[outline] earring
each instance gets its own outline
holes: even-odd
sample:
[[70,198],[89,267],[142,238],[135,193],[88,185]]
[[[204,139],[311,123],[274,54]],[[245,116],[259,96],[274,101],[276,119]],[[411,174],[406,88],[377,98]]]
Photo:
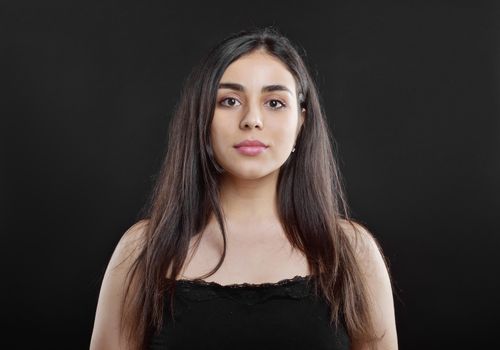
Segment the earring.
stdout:
[[295,150],[295,144],[292,150],[293,153]]

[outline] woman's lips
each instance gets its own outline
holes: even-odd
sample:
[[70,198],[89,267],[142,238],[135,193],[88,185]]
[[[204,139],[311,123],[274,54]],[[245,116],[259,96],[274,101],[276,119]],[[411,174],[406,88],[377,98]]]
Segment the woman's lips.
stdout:
[[258,140],[254,139],[246,139],[235,145],[234,146],[239,153],[250,156],[255,156],[263,152],[268,146],[262,142]]
[[241,146],[239,147],[235,147],[238,152],[245,155],[254,156],[259,154],[263,152],[267,147],[263,146]]

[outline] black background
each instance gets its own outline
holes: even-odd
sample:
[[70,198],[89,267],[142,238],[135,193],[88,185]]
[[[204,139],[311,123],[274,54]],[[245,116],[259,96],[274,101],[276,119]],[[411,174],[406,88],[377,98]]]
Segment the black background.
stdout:
[[183,79],[208,48],[230,33],[252,26],[274,25],[308,52],[305,58],[315,76],[338,150],[353,215],[367,225],[379,240],[390,263],[396,293],[395,302],[400,349],[474,349],[498,344],[496,331],[499,323],[498,237],[500,150],[500,14],[498,2],[460,1],[388,1],[281,2],[176,3],[172,2],[82,2],[13,1],[1,11],[2,128],[1,220],[3,269],[2,326],[9,349],[49,348],[88,349],[102,275],[115,245],[125,230],[134,223],[150,189],[165,150],[167,124],[178,97]]

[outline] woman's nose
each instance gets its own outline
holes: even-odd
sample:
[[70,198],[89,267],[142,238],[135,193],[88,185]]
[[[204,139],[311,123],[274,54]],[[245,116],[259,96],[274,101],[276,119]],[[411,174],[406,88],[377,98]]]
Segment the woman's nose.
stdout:
[[245,114],[241,121],[240,126],[240,127],[244,129],[248,128],[252,129],[256,127],[262,128],[263,126],[262,118],[261,113],[258,107],[248,107],[248,109]]

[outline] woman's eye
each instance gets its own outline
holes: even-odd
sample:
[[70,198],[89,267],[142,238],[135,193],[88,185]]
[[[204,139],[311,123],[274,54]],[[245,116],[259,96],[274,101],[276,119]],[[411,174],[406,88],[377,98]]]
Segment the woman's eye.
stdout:
[[237,99],[233,98],[224,98],[224,99],[220,101],[221,105],[228,107],[232,107],[236,105],[236,104],[240,102]]
[[269,101],[269,106],[273,109],[280,109],[286,106],[285,105],[283,102],[274,99]]

